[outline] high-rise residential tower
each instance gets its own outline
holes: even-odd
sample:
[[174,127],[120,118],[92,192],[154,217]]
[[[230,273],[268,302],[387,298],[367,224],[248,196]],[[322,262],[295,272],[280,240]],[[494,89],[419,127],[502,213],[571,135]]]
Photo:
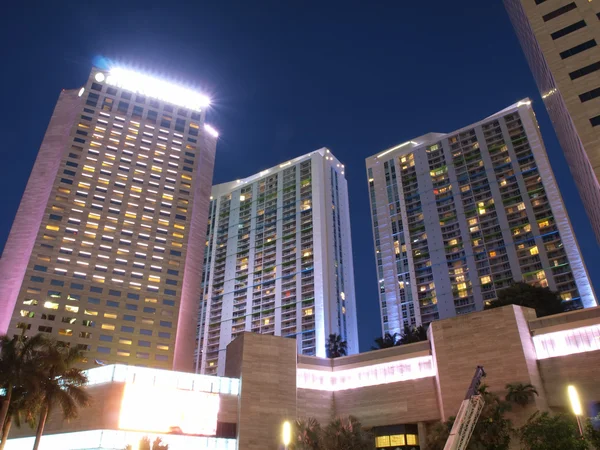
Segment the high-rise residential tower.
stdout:
[[348,344],[348,353],[356,353],[358,349],[357,325],[347,183],[344,174],[344,166],[326,149],[320,149],[243,179],[214,186],[212,192],[206,241],[203,282],[203,299],[200,306],[197,370],[208,374],[223,373],[225,366],[225,348],[232,340],[245,331],[296,338],[298,354],[325,356],[325,344],[329,333],[338,333]]
[[518,280],[554,289],[574,308],[596,306],[596,299],[545,150],[530,101],[525,99],[477,123],[448,134],[430,133],[381,152],[366,159],[374,235],[383,332],[400,332],[404,325],[417,325],[483,309],[485,303],[496,299],[498,291]]
[[507,9],[549,114],[598,241],[600,242],[600,47],[600,3],[587,0],[503,0]]
[[0,261],[0,333],[17,334],[24,328],[29,333],[43,332],[59,340],[85,349],[88,362],[123,363],[189,371],[193,371],[196,316],[201,289],[201,271],[216,143],[216,131],[204,123],[208,99],[200,93],[125,69],[100,70],[94,68],[82,89],[62,91],[41,146]]

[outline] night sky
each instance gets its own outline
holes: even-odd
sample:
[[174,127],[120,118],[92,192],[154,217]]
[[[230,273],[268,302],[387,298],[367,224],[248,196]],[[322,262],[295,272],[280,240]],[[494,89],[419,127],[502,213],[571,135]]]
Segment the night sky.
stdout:
[[368,350],[381,331],[364,159],[390,146],[430,132],[449,132],[479,120],[527,96],[531,97],[554,169],[593,282],[600,289],[600,253],[549,120],[501,0],[355,1],[196,1],[92,2],[57,2],[12,2],[4,7],[1,31],[3,64],[0,73],[4,101],[0,123],[1,137],[0,183],[4,212],[0,219],[0,242],[3,246],[60,90],[80,87],[86,81],[93,62],[100,56],[209,92],[215,101],[207,119],[220,131],[214,183],[239,179],[326,145],[344,163],[350,188],[352,230],[361,351]]

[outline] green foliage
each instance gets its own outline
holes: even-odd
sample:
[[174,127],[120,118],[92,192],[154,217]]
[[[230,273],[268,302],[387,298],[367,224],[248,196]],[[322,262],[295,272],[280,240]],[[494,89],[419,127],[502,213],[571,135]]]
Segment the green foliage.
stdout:
[[542,413],[536,412],[529,419],[527,423],[519,431],[520,440],[525,450],[587,450],[587,443],[580,437],[576,421],[573,416],[563,414],[551,415],[546,412]]
[[341,336],[337,334],[330,334],[328,339],[326,343],[326,356],[329,358],[334,358],[347,355],[347,342],[342,340]]
[[491,309],[508,305],[516,305],[535,309],[538,317],[542,317],[565,312],[565,307],[558,293],[552,291],[548,288],[544,288],[527,284],[523,282],[517,282],[506,288],[499,291],[497,300],[485,305],[485,309]]
[[414,343],[427,340],[427,329],[421,325],[417,327],[405,325],[404,328],[396,345],[402,345],[407,344]]
[[375,340],[376,346],[371,347],[372,350],[384,349],[394,347],[397,343],[400,337],[401,336],[397,333],[392,334],[388,333],[384,333],[386,334],[382,337],[376,338]]
[[363,429],[359,421],[354,417],[350,416],[343,418],[335,418],[324,428],[313,418],[304,419],[296,421],[293,440],[290,446],[290,450],[375,450],[375,446],[374,437]]
[[593,418],[589,418],[586,422],[585,431],[585,436],[592,449],[596,450],[600,450],[600,428],[599,430],[600,422],[600,415]]
[[506,385],[507,393],[505,397],[505,401],[516,404],[522,407],[524,407],[531,403],[538,394],[538,393],[534,386],[530,384],[516,383],[510,384],[510,383]]

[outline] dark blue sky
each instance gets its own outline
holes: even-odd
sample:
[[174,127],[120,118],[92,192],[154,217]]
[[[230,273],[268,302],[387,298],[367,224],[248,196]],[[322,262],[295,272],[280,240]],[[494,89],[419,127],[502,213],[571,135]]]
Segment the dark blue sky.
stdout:
[[169,1],[155,2],[77,2],[13,2],[3,10],[3,24],[0,28],[3,62],[0,74],[4,103],[0,123],[1,139],[0,182],[5,212],[0,219],[0,244],[5,242],[25,184],[60,90],[83,85],[95,57],[101,55],[177,81],[194,83],[210,92],[216,102],[208,118],[221,132],[214,181],[218,183],[243,177],[326,145],[346,166],[346,174],[350,187],[352,228],[361,349],[366,351],[381,332],[364,159],[385,148],[431,131],[447,132],[475,122],[527,96],[532,98],[552,163],[594,283],[600,287],[600,253],[550,123],[507,16],[500,0],[360,1]]

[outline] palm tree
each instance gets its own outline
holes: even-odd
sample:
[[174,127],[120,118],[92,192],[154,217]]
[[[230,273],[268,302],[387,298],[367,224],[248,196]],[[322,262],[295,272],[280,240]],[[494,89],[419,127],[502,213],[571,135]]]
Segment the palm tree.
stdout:
[[330,334],[328,340],[326,344],[326,356],[329,358],[336,358],[342,356],[347,356],[347,342],[342,340],[341,336],[337,334]]
[[[44,335],[38,334],[30,338],[26,337],[23,330],[20,336],[11,337],[5,336],[0,336],[0,386],[6,391],[0,412],[0,429],[2,433],[2,441],[0,445],[0,449],[4,448],[12,420],[12,413],[16,412],[13,403],[15,403],[16,391],[22,396],[31,396],[36,389],[40,378],[38,355],[42,346],[46,344],[47,340]],[[17,398],[18,402],[22,404],[29,399]]]
[[413,343],[427,340],[427,329],[421,325],[417,327],[405,325],[401,334],[400,338],[397,343],[397,345],[401,345]]
[[372,346],[371,349],[374,350],[389,348],[394,347],[397,343],[399,339],[400,335],[397,333],[391,334],[388,332],[384,336],[375,339],[376,346]]
[[372,435],[364,430],[357,418],[350,416],[346,418],[337,418],[330,422],[327,427],[323,430],[322,437],[322,448],[329,450],[343,450],[347,449],[358,450],[375,450],[375,441]]
[[90,398],[84,387],[87,382],[87,377],[82,370],[72,367],[75,363],[80,362],[83,358],[82,352],[75,348],[69,348],[52,341],[46,346],[43,357],[43,369],[44,377],[40,386],[40,413],[34,446],[33,450],[38,449],[41,438],[49,412],[57,405],[61,407],[64,419],[70,419],[76,417],[78,412],[78,407],[89,405]]
[[290,446],[291,450],[320,450],[321,431],[322,432],[319,422],[314,418],[311,417],[306,419],[298,419],[295,424],[294,436],[293,441]]
[[514,403],[522,407],[526,406],[533,401],[535,396],[539,395],[537,391],[533,385],[529,384],[518,383],[510,384],[510,383],[506,385],[507,392],[505,400],[509,402]]

